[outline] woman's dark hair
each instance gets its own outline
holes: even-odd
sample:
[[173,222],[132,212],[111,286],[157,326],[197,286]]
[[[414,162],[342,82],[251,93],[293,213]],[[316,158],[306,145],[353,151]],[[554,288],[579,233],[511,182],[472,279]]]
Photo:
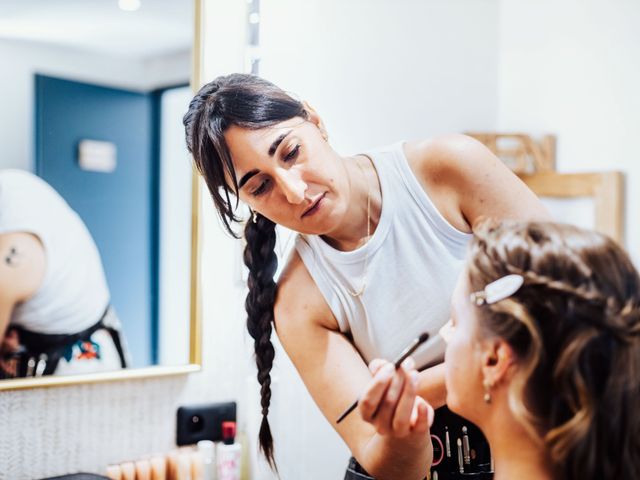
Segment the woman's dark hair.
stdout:
[[521,423],[548,451],[558,478],[571,480],[603,478],[640,478],[640,307],[640,278],[630,259],[621,247],[604,235],[572,226],[540,222],[523,223],[505,222],[498,224],[487,222],[475,232],[469,263],[469,280],[472,291],[482,290],[489,283],[509,274],[520,274],[525,282],[515,294],[505,300],[480,306],[480,335],[500,337],[510,344],[517,356],[518,370],[510,385],[509,406]]
[[[302,104],[271,83],[254,75],[242,74],[232,74],[219,77],[202,87],[190,103],[189,108],[183,119],[187,145],[199,172],[204,178],[218,213],[227,231],[238,239],[230,224],[241,221],[236,212],[238,205],[238,185],[232,160],[224,135],[231,125],[254,130],[265,128],[295,117],[308,118],[307,112]],[[275,468],[272,436],[267,417],[271,398],[271,381],[270,372],[273,364],[274,350],[271,340],[276,284],[273,279],[277,266],[277,257],[274,250],[276,238],[275,224],[262,215],[256,215],[255,221],[248,221],[244,231],[246,242],[244,261],[249,270],[248,286],[249,290],[245,305],[248,316],[247,325],[249,333],[254,340],[255,357],[258,370],[257,377],[261,387],[262,422],[259,435],[260,446],[270,465]]]

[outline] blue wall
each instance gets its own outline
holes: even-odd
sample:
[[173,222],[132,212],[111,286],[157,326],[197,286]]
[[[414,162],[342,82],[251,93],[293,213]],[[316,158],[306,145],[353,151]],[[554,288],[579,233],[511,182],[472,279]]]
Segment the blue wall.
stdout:
[[[36,75],[36,173],[54,187],[83,219],[94,238],[102,257],[113,304],[121,319],[135,366],[145,366],[154,363],[156,339],[156,325],[157,205],[156,133],[157,128],[155,96]],[[83,139],[109,141],[117,146],[117,169],[111,173],[86,172],[79,168],[77,158],[78,142]]]

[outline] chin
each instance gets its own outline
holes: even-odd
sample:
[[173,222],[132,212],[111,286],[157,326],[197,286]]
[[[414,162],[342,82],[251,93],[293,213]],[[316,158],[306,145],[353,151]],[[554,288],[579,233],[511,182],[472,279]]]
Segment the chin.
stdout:
[[304,233],[318,235],[326,235],[331,236],[331,233],[335,231],[339,227],[343,214],[337,209],[331,209],[331,211],[319,212],[321,214],[316,221],[301,225],[301,227],[309,231],[305,231],[301,233]]

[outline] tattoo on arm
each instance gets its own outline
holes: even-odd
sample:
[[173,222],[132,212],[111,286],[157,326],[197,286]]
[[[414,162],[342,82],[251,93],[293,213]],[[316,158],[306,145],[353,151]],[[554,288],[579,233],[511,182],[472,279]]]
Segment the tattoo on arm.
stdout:
[[5,264],[11,267],[17,267],[19,264],[21,259],[21,255],[18,251],[18,249],[14,246],[9,249],[9,252],[5,254],[4,259]]

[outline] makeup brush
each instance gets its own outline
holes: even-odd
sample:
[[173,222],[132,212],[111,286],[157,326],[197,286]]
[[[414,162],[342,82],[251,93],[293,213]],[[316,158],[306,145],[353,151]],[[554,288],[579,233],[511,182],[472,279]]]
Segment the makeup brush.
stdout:
[[[425,332],[415,339],[400,355],[395,361],[394,364],[395,369],[397,370],[405,359],[413,353],[417,348],[428,340],[430,335]],[[336,423],[340,423],[345,418],[358,406],[359,400],[358,398],[352,405],[343,412],[337,420]]]

